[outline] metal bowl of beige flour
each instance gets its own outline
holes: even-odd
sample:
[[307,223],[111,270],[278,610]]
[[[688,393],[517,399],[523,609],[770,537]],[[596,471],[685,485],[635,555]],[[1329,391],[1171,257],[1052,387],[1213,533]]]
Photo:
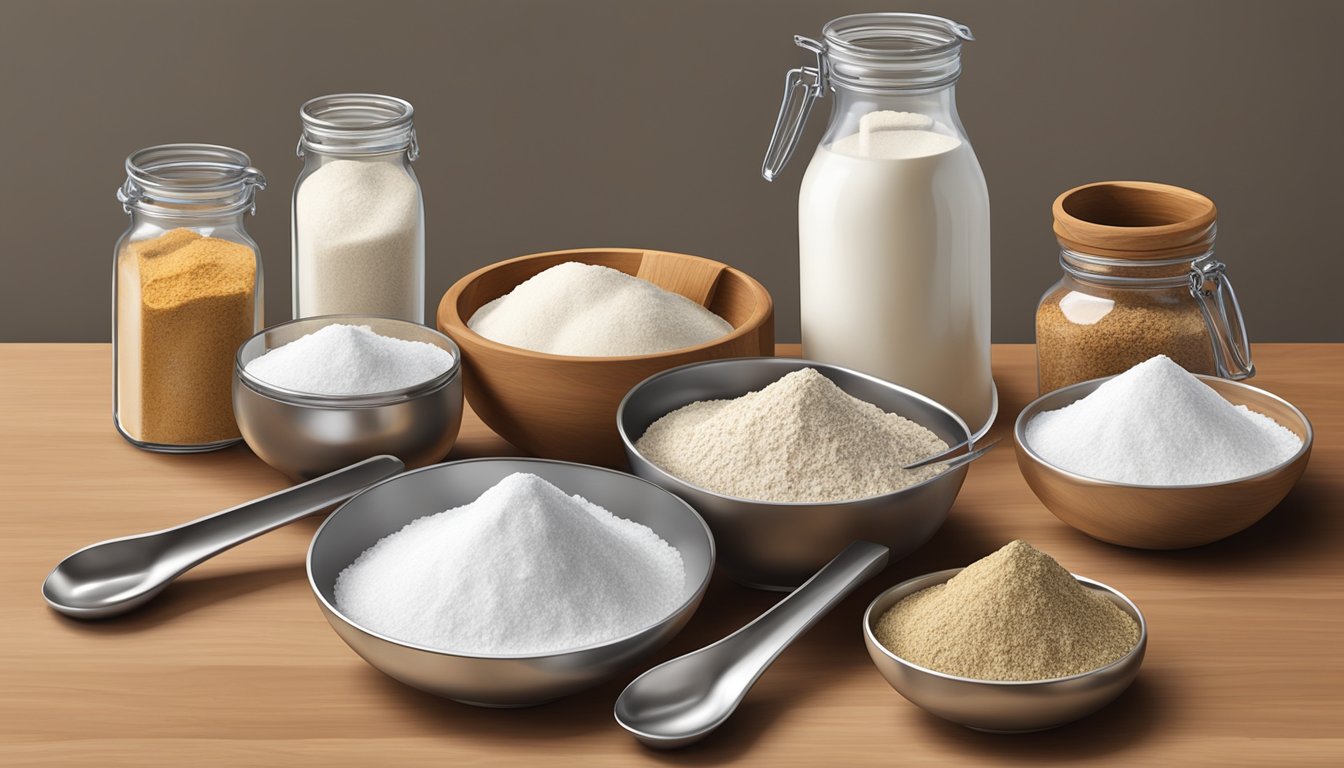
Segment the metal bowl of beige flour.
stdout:
[[632,471],[687,500],[709,523],[719,547],[719,565],[736,582],[761,589],[788,590],[798,586],[855,540],[866,540],[888,546],[892,562],[906,556],[928,541],[941,526],[962,485],[968,468],[962,465],[893,492],[840,502],[774,502],[735,497],[697,486],[665,471],[637,449],[638,441],[654,422],[675,410],[699,401],[733,399],[765,388],[792,372],[813,368],[849,395],[920,424],[950,446],[969,441],[968,426],[950,409],[914,391],[850,369],[802,359],[776,358],[740,358],[691,364],[656,374],[633,388],[622,401],[617,416],[618,427]]
[[[520,707],[546,703],[598,684],[644,660],[683,628],[700,604],[714,566],[715,545],[707,525],[687,503],[651,483],[614,470],[550,460],[486,458],[445,463],[411,471],[368,488],[333,512],[316,532],[308,553],[307,569],[310,584],[323,613],[335,632],[369,664],[396,680],[429,693],[470,704],[489,707]],[[337,606],[337,577],[365,551],[413,521],[470,503],[514,473],[530,473],[568,493],[578,495],[617,516],[646,526],[680,553],[685,579],[675,607],[663,618],[628,635],[584,647],[532,654],[470,653],[424,646],[380,633],[344,615]],[[530,563],[527,550],[516,555],[520,575]]]

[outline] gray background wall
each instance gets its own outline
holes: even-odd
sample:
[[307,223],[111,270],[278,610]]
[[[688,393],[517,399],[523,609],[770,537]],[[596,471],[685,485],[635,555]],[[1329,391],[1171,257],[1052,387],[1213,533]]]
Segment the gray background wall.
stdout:
[[825,114],[814,115],[801,155],[778,182],[767,184],[757,174],[787,69],[806,60],[790,41],[794,33],[817,35],[826,19],[863,10],[914,10],[950,16],[974,28],[959,92],[961,112],[988,177],[993,207],[994,335],[998,341],[1031,341],[1035,301],[1058,272],[1047,207],[1057,192],[1090,180],[1128,178],[1168,181],[1210,194],[1220,207],[1219,247],[1242,297],[1254,340],[1344,341],[1344,313],[1335,297],[1344,278],[1338,229],[1344,204],[1344,110],[1342,99],[1344,2],[1192,0],[889,3],[885,0],[660,0],[476,0],[469,2],[334,0],[6,0],[0,7],[0,128],[6,160],[0,200],[4,231],[0,341],[91,341],[109,338],[111,246],[127,222],[113,196],[128,151],[175,140],[220,143],[246,149],[271,182],[248,226],[263,248],[269,322],[289,317],[289,203],[296,174],[297,107],[310,96],[339,91],[381,91],[413,101],[423,153],[418,166],[428,209],[429,307],[458,276],[486,263],[523,253],[589,245],[644,246],[700,254],[736,264],[764,281],[777,299],[779,338],[797,340],[796,193],[806,157],[820,135]]

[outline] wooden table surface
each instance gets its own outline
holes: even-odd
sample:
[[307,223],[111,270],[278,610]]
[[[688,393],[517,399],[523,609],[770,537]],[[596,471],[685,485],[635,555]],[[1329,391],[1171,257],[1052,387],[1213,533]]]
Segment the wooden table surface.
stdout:
[[[1032,497],[1006,444],[973,467],[948,521],[930,544],[865,585],[777,661],[729,723],[704,743],[677,753],[653,753],[638,746],[611,719],[613,700],[636,671],[563,702],[526,710],[485,710],[439,700],[392,681],[366,665],[328,628],[307,587],[302,560],[317,520],[307,520],[238,548],[196,569],[138,614],[100,623],[76,623],[46,609],[38,589],[49,569],[70,551],[98,540],[169,526],[284,487],[285,480],[241,447],[206,455],[168,456],[142,452],[123,442],[110,423],[110,352],[106,345],[0,345],[0,661],[0,765],[467,765],[545,763],[609,766],[744,763],[764,765],[1054,763],[1105,762],[1127,765],[1344,764],[1344,401],[1344,345],[1258,345],[1256,383],[1297,404],[1314,421],[1317,445],[1305,478],[1284,503],[1260,524],[1223,542],[1179,553],[1127,550],[1092,540],[1057,521]],[[862,609],[877,592],[912,575],[969,563],[1015,538],[1026,538],[1073,570],[1114,585],[1135,599],[1150,621],[1150,647],[1140,678],[1118,701],[1090,718],[1053,731],[1012,737],[980,734],[930,717],[891,690],[869,662],[858,631]],[[744,589],[716,576],[698,616],[656,659],[679,655],[727,634],[769,606],[778,596]],[[1032,347],[995,346],[994,367],[1003,402],[997,431],[1002,434],[1035,391]],[[454,458],[512,452],[471,415],[467,417]]]

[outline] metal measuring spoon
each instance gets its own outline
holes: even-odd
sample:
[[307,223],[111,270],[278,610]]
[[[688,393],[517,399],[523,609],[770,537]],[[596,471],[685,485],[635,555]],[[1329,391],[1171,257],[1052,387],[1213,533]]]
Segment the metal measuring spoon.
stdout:
[[924,467],[942,462],[948,462],[944,470],[950,470],[971,462],[979,458],[1000,442],[1000,439],[996,439],[964,454],[959,453],[972,447],[970,443],[961,443],[943,452],[919,461],[902,466],[903,470],[911,470]]
[[613,712],[618,723],[644,744],[656,748],[674,748],[689,745],[707,736],[730,717],[752,686],[778,655],[850,592],[886,566],[889,548],[868,542],[854,542],[797,589],[751,623],[718,642],[655,667],[634,680],[619,696]]
[[304,483],[173,528],[101,542],[82,549],[67,557],[49,574],[42,587],[43,598],[55,610],[78,619],[106,618],[133,610],[157,596],[172,580],[204,561],[235,546],[352,497],[370,485],[403,472],[404,464],[396,457],[384,455],[371,458]]

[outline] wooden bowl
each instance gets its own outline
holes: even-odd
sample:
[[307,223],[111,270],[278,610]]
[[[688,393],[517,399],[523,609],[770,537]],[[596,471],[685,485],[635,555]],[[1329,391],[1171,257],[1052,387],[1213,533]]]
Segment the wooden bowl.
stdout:
[[1242,405],[1270,417],[1298,435],[1304,443],[1298,452],[1282,463],[1257,475],[1220,483],[1174,486],[1143,486],[1105,481],[1074,474],[1048,463],[1030,449],[1025,440],[1026,424],[1038,413],[1062,408],[1090,394],[1108,378],[1083,382],[1046,394],[1025,407],[1016,421],[1014,436],[1019,467],[1034,494],[1058,519],[1097,539],[1118,545],[1146,549],[1177,549],[1206,545],[1241,531],[1259,521],[1287,495],[1306,469],[1313,442],[1313,428],[1303,412],[1278,396],[1243,383],[1200,374],[1199,378],[1234,405]]
[[[625,466],[625,455],[616,426],[617,406],[633,385],[656,373],[685,364],[713,359],[774,355],[773,307],[770,295],[760,283],[739,270],[699,257],[638,249],[607,248],[558,251],[518,257],[485,267],[462,278],[445,293],[437,312],[437,327],[460,346],[464,361],[463,372],[466,397],[472,408],[491,429],[520,449],[540,457],[611,466]],[[511,291],[517,285],[550,267],[571,261],[604,266],[643,277],[701,303],[734,326],[730,334],[698,346],[649,355],[613,357],[586,357],[555,355],[509,346],[485,338],[468,328],[467,322],[481,306]]]

